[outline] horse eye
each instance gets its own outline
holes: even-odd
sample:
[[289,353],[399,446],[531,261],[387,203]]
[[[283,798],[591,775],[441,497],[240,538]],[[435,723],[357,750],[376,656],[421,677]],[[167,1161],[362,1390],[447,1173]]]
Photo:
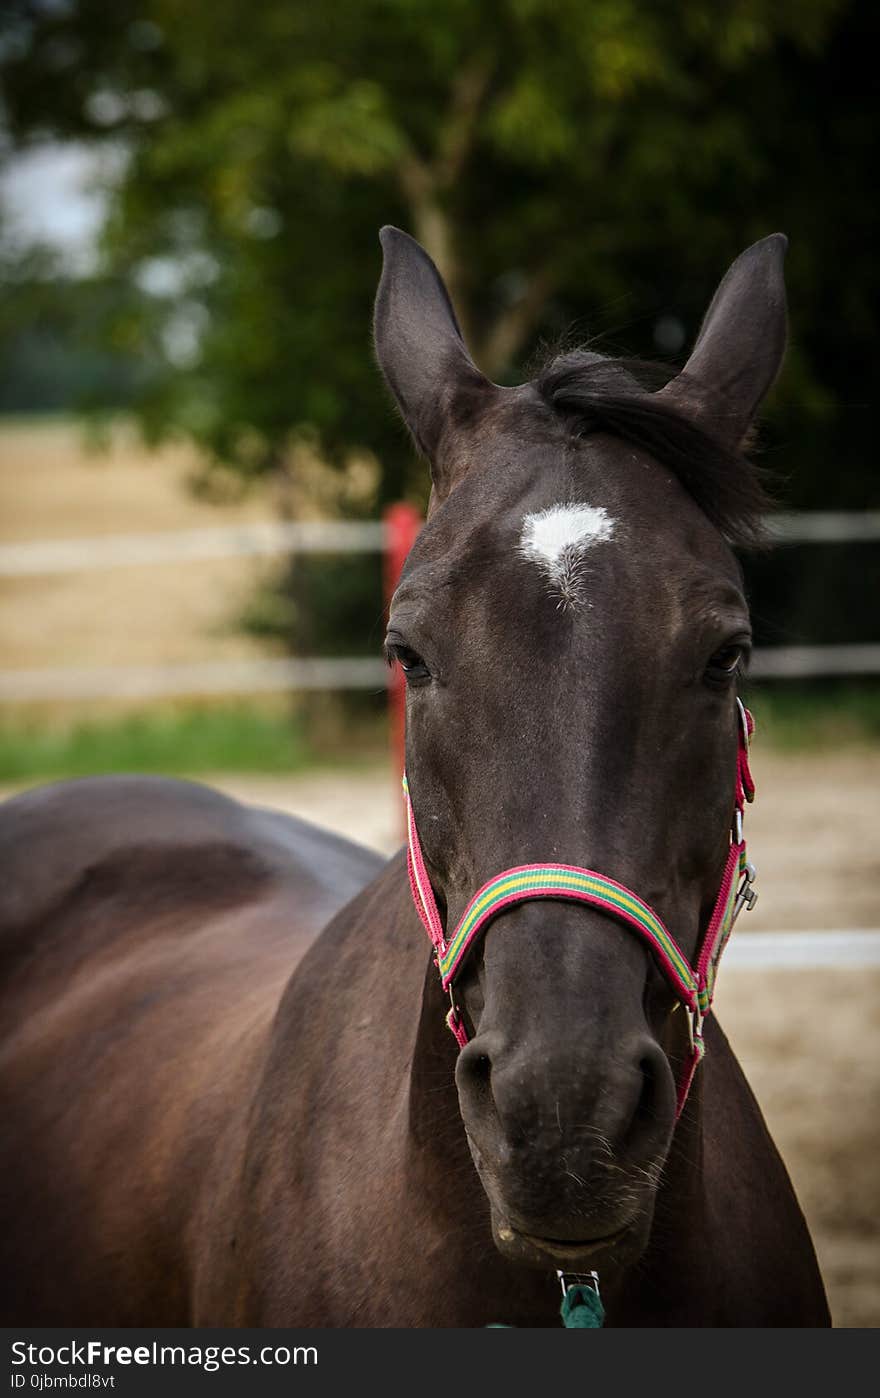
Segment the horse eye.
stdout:
[[423,659],[415,652],[409,648],[401,645],[393,645],[388,647],[390,658],[397,661],[400,665],[408,682],[422,680],[430,678],[430,673]]
[[723,647],[716,651],[710,660],[705,673],[705,677],[710,683],[723,684],[733,679],[738,672],[746,653],[746,647],[742,644],[735,643]]

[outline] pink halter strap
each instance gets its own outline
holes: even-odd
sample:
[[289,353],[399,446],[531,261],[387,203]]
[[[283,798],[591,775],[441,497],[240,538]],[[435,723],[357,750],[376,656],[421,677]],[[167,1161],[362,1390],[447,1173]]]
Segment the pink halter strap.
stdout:
[[729,851],[715,904],[700,945],[696,964],[693,968],[658,914],[630,889],[595,871],[558,863],[524,865],[509,869],[487,882],[471,899],[451,936],[447,938],[421,850],[405,775],[403,781],[407,810],[409,879],[415,906],[431,940],[444,991],[450,994],[451,1007],[446,1020],[461,1048],[469,1041],[453,987],[464,961],[490,922],[504,909],[524,901],[543,898],[579,901],[614,917],[647,943],[675,996],[687,1010],[690,1050],[678,1086],[676,1117],[680,1115],[704,1049],[702,1025],[711,1008],[718,965],[734,923],[742,907],[755,905],[754,867],[747,862],[743,826],[744,805],[755,797],[749,765],[749,742],[754,726],[752,717],[737,698],[739,739],[735,783],[735,811]]

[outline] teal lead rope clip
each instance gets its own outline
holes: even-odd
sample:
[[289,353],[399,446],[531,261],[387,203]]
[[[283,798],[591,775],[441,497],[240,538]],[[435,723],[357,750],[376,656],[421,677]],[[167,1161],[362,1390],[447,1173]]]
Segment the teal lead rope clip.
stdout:
[[562,1290],[561,1318],[564,1328],[603,1328],[605,1314],[600,1295],[598,1273],[594,1271],[585,1274],[575,1273],[567,1273],[558,1269],[557,1274]]
[[[605,1312],[600,1295],[598,1274],[595,1270],[588,1273],[569,1273],[557,1269],[557,1275],[562,1291],[561,1317],[564,1328],[600,1328],[604,1326]],[[486,1328],[514,1328],[500,1323],[489,1324]]]

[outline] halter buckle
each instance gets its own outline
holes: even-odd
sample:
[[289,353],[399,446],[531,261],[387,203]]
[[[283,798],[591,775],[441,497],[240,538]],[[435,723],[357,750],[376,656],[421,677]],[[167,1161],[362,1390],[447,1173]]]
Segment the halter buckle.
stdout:
[[702,1025],[704,1017],[698,1005],[693,1008],[685,1005],[689,1041],[689,1045],[692,1055],[696,1050],[696,1045],[701,1036]]
[[752,887],[758,873],[753,863],[745,863],[742,874],[742,880],[734,901],[731,917],[731,928],[744,907],[750,912],[758,900],[758,892]]
[[583,1285],[592,1289],[601,1300],[598,1273],[594,1270],[587,1273],[579,1273],[567,1272],[557,1269],[556,1274],[561,1286],[563,1299],[573,1285]]

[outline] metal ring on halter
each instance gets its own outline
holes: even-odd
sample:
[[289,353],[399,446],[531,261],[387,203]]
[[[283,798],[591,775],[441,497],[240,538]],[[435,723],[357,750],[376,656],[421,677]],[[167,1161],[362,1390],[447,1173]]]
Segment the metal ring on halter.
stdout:
[[696,1041],[700,1034],[704,1017],[698,1008],[692,1008],[685,1006],[688,1029],[690,1051],[693,1053],[696,1045]]
[[557,1269],[557,1277],[560,1282],[563,1297],[566,1296],[571,1286],[578,1285],[584,1285],[590,1287],[600,1299],[599,1275],[595,1270],[588,1273],[572,1273]]
[[757,871],[753,863],[746,863],[742,873],[742,881],[736,895],[731,916],[731,929],[744,906],[751,912],[757,901],[758,893],[752,886],[756,877]]

